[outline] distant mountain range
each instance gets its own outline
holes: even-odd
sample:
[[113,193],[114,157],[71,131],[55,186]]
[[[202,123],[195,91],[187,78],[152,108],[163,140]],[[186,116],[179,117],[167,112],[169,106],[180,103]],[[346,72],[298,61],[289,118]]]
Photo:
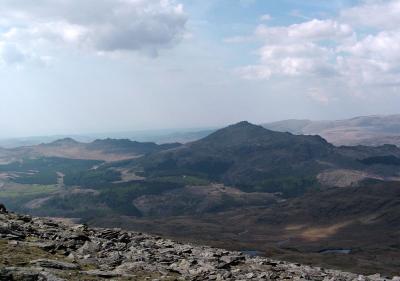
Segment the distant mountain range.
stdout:
[[263,124],[264,127],[275,131],[290,132],[294,134],[319,135],[326,139],[329,142],[335,145],[362,145],[377,146],[385,144],[392,144],[400,146],[400,115],[378,115],[374,116],[356,117],[351,119],[332,121],[291,120],[287,120]]
[[10,162],[27,157],[55,157],[75,159],[104,160],[102,161],[118,161],[128,159],[136,158],[149,153],[176,147],[182,145],[178,143],[164,144],[159,145],[152,142],[142,142],[132,141],[128,139],[99,139],[89,143],[79,142],[71,138],[64,138],[46,144],[44,143],[37,145],[28,146],[6,149],[0,149],[0,163]]
[[10,138],[0,138],[0,147],[7,148],[15,148],[25,146],[32,146],[46,143],[50,143],[62,139],[73,139],[79,142],[85,143],[89,143],[99,139],[127,139],[139,142],[153,142],[158,144],[179,142],[184,143],[196,140],[202,138],[215,131],[215,128],[196,128],[194,129],[173,129],[157,130],[139,131],[112,133],[86,134],[78,135],[65,135],[43,136],[32,137]]
[[[392,144],[400,146],[400,115],[376,115],[372,116],[357,117],[349,119],[332,121],[332,120],[323,121],[301,120],[294,119],[260,124],[266,128],[274,131],[289,132],[294,134],[319,135],[334,145],[360,145],[377,146],[385,144]],[[191,142],[203,138],[219,129],[217,128],[209,128],[201,129],[196,129],[155,130],[131,132],[111,133],[84,135],[77,135],[65,136],[67,135],[6,139],[0,139],[0,147],[11,148],[37,145],[43,143],[48,143],[65,138],[72,138],[78,141],[87,143],[99,139],[109,138],[118,139],[128,139],[140,142],[152,142],[160,144],[165,143],[172,143],[176,142],[183,143]]]

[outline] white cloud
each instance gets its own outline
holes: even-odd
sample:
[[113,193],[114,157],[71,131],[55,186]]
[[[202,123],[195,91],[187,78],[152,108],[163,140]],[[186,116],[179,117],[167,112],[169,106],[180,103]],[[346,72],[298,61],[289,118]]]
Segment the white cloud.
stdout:
[[4,64],[18,64],[24,62],[27,58],[26,56],[16,45],[12,44],[1,44],[0,47],[0,57],[1,57]]
[[340,23],[336,21],[330,20],[323,20],[313,19],[313,20],[299,24],[295,24],[288,27],[288,36],[295,38],[304,38],[313,40],[322,39],[330,39],[341,38],[351,36],[353,32],[351,27],[349,25]]
[[389,87],[395,87],[400,85],[400,0],[364,0],[361,5],[343,10],[340,14],[340,19],[352,25],[356,28],[361,28],[362,34],[367,32],[367,35],[359,36],[358,40],[347,42],[338,46],[337,66],[342,75],[348,79],[352,85],[362,86],[365,85],[369,86],[373,85]]
[[299,44],[275,45],[265,45],[260,51],[260,59],[265,68],[269,68],[271,73],[294,76],[304,74],[308,74],[329,75],[334,73],[334,69],[332,69],[327,60],[328,60],[330,53],[329,49],[324,48],[312,43],[297,43]]
[[[239,72],[245,79],[269,79],[272,75],[289,76],[299,76],[303,75],[320,76],[330,76],[335,75],[335,69],[324,58],[307,56],[285,56],[285,57],[266,59],[263,60],[263,64],[255,65],[250,65],[245,67],[239,68]],[[295,48],[301,48],[304,46],[292,46]]]
[[268,21],[272,19],[271,15],[267,14],[265,14],[260,17],[260,21]]
[[[400,84],[400,0],[396,1],[392,0],[388,1],[369,0],[364,2],[360,5],[343,11],[338,19],[327,19],[323,20],[313,19],[301,23],[284,26],[275,26],[271,27],[264,24],[258,25],[254,32],[255,36],[264,42],[262,47],[258,51],[259,63],[255,65],[249,65],[241,68],[239,72],[245,79],[269,79],[273,76],[311,76],[316,79],[325,78],[331,78],[352,88],[358,88],[367,87],[372,85],[393,87]],[[310,96],[319,98],[322,103],[324,98],[312,91]],[[365,26],[372,26],[376,28],[365,35],[366,31]]]
[[400,24],[400,0],[364,0],[362,4],[348,9],[343,10],[341,13],[341,19],[352,24],[372,27],[389,29],[394,28],[398,28]]
[[375,35],[369,35],[363,39],[354,43],[355,44],[341,46],[339,50],[346,54],[338,57],[338,65],[340,68],[342,73],[351,78],[354,83],[376,84],[385,85],[394,85],[400,83],[400,30],[396,31],[382,31]]
[[183,10],[183,6],[172,0],[78,0],[61,1],[39,0],[33,3],[21,0],[3,0],[0,15],[0,42],[7,44],[13,44],[22,50],[40,52],[39,48],[44,45],[51,45],[77,47],[98,52],[133,51],[141,51],[156,55],[160,49],[172,47],[184,37],[187,17]]
[[340,47],[340,50],[345,51],[356,57],[363,57],[367,59],[385,61],[389,63],[396,63],[396,64],[400,62],[400,29],[395,31],[382,31],[375,35],[368,35],[363,39],[354,43],[354,44]]
[[304,75],[331,76],[336,74],[336,67],[331,63],[335,58],[335,51],[331,48],[322,46],[319,42],[323,40],[344,41],[354,36],[354,32],[350,26],[331,20],[320,20],[314,19],[303,23],[287,26],[269,27],[265,25],[259,25],[255,31],[255,36],[264,41],[264,46],[259,49],[260,64],[255,66],[249,66],[242,68],[240,72],[244,78],[268,79],[273,75],[278,75],[297,76]]
[[9,43],[0,42],[0,65],[13,65],[19,67],[26,63],[29,63],[38,66],[47,66],[50,62],[51,58],[44,56],[39,56],[33,53],[28,53],[24,51],[15,44]]
[[353,31],[351,26],[331,20],[322,20],[315,19],[298,24],[295,24],[287,26],[273,27],[269,27],[265,25],[260,25],[256,28],[255,35],[264,39],[268,42],[289,42],[308,41],[327,40],[325,39],[334,40],[347,38],[353,35]]

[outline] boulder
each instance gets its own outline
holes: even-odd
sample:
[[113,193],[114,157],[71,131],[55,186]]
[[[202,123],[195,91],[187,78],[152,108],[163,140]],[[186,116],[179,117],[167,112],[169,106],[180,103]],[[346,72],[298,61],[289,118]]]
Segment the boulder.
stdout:
[[4,204],[0,203],[0,213],[6,213],[7,215],[8,212]]
[[88,270],[90,271],[85,271],[81,273],[91,276],[94,276],[102,278],[111,278],[120,276],[120,274],[113,272],[109,271],[93,270]]
[[57,260],[43,259],[38,259],[30,262],[31,264],[45,268],[59,269],[62,270],[76,270],[80,268],[79,265],[71,263],[58,261]]

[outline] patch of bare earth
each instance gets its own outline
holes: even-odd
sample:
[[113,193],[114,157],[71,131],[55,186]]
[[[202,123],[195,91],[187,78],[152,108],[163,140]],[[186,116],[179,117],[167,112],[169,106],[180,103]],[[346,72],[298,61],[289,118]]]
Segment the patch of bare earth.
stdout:
[[113,183],[121,183],[133,181],[139,180],[143,180],[146,178],[137,175],[135,172],[130,169],[118,168],[112,169],[114,170],[121,173],[121,180]]
[[301,231],[300,236],[303,239],[314,242],[319,240],[328,238],[334,235],[340,230],[345,227],[352,223],[350,222],[352,221],[346,221],[348,222],[343,222],[330,225],[322,226],[307,227]]
[[331,170],[325,171],[321,173],[317,176],[318,181],[324,186],[345,187],[358,185],[362,181],[369,178],[376,179],[380,179],[380,177],[362,171],[352,170],[340,169],[335,170]]
[[123,153],[119,154],[113,153],[109,153],[99,150],[91,150],[87,149],[83,146],[77,146],[65,146],[57,147],[37,146],[33,147],[34,153],[47,157],[55,157],[76,159],[89,160],[100,160],[108,162],[120,161],[125,160],[136,158],[141,156],[141,155],[130,153]]

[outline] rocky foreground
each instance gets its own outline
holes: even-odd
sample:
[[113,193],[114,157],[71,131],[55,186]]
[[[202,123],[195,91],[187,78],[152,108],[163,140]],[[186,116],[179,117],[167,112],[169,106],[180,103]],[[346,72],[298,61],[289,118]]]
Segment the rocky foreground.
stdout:
[[26,281],[43,280],[53,281],[68,280],[248,280],[400,280],[400,278],[386,279],[378,275],[366,276],[279,261],[258,257],[252,257],[236,252],[202,246],[196,246],[178,243],[173,241],[141,233],[129,232],[118,229],[109,229],[89,228],[84,225],[72,225],[43,218],[33,218],[29,216],[8,213],[4,210],[0,210],[0,280],[22,280]]

